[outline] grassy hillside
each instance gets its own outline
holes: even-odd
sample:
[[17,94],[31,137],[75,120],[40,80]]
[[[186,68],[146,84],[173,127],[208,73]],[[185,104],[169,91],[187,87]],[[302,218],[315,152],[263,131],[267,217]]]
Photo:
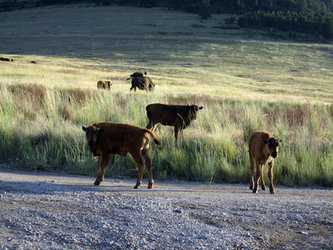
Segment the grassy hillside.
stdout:
[[[309,41],[273,39],[266,36],[265,31],[251,31],[224,24],[225,15],[216,15],[210,20],[202,21],[195,15],[173,12],[162,9],[144,9],[114,6],[106,7],[94,7],[83,5],[40,8],[0,13],[0,28],[2,35],[0,46],[0,57],[12,58],[15,62],[0,62],[0,141],[0,161],[35,169],[60,169],[75,173],[96,175],[96,162],[88,151],[81,126],[107,120],[145,126],[147,122],[145,107],[148,103],[159,102],[174,104],[195,104],[205,106],[192,126],[184,131],[182,140],[177,150],[174,146],[172,128],[162,126],[155,131],[164,144],[161,149],[152,146],[151,153],[156,179],[175,178],[208,182],[249,182],[249,162],[247,152],[247,141],[252,132],[259,130],[267,130],[284,141],[274,171],[276,183],[291,185],[314,185],[333,186],[332,145],[333,139],[332,106],[333,46],[329,44],[317,44]],[[131,93],[126,78],[136,70],[147,70],[157,86],[154,93],[137,92]],[[134,160],[115,156],[106,175],[111,176],[136,176]],[[112,92],[97,91],[96,84],[99,79],[111,79],[114,84]],[[33,59],[38,64],[30,64]]]

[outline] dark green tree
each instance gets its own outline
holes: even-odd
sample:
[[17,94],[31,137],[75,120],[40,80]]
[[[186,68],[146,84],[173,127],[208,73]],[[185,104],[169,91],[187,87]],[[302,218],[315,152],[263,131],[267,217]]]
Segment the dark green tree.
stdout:
[[323,35],[325,39],[329,40],[333,39],[333,16],[331,15],[332,16],[328,16],[325,22],[323,31]]
[[211,14],[209,10],[210,4],[210,0],[202,0],[200,4],[199,4],[200,6],[199,11],[199,15],[201,19],[207,19],[211,17]]

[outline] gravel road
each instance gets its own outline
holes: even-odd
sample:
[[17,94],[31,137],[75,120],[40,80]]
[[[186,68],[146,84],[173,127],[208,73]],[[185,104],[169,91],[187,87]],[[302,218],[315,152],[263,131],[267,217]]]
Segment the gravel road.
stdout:
[[146,190],[147,178],[139,190],[134,190],[135,179],[107,179],[98,187],[93,185],[94,177],[76,176],[60,173],[38,172],[22,170],[0,164],[0,249],[7,249],[314,249],[333,249],[333,189],[291,188],[276,185],[276,194],[271,195],[268,190],[253,194],[245,184],[219,184],[211,185],[180,181],[155,181],[154,190]]

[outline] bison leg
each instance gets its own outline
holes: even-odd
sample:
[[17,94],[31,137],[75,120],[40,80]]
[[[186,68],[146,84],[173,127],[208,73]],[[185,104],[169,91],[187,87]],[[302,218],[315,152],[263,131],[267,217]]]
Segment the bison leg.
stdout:
[[147,169],[149,178],[148,189],[152,189],[153,188],[154,180],[153,182],[152,167],[152,162],[150,158],[149,157],[149,153],[148,149],[144,149],[143,151],[142,149],[142,154],[145,160],[145,164]]
[[175,137],[176,143],[178,141],[180,129],[179,128],[175,126],[175,131],[174,129]]
[[149,119],[149,121],[146,127],[146,128],[151,130],[154,131],[156,124],[157,123],[153,123],[155,122]]
[[257,193],[258,192],[259,184],[261,176],[262,176],[261,171],[262,168],[261,168],[259,160],[256,160],[256,179],[253,191],[253,193]]
[[130,92],[133,88],[136,93],[136,85],[132,83],[132,85],[130,89]]
[[144,169],[145,161],[141,154],[141,151],[137,152],[132,154],[131,152],[130,152],[132,156],[136,163],[137,163],[138,167],[138,176],[136,186],[135,184],[134,189],[138,189],[142,182],[143,173]]
[[104,179],[104,176],[105,170],[108,165],[109,161],[109,155],[105,156],[107,157],[100,156],[97,163],[98,171],[97,177],[94,183],[94,185],[100,185],[100,181],[101,183]]
[[263,172],[264,164],[262,164],[261,167],[261,180],[260,178],[261,182],[261,186],[262,190],[266,190],[265,181],[264,182]]
[[270,184],[269,182],[269,186],[270,192],[272,194],[275,194],[275,191],[273,183],[273,173],[274,161],[271,161],[269,164],[268,176]]
[[254,180],[254,169],[255,167],[254,160],[251,155],[250,153],[250,171],[251,173],[250,186],[249,188],[252,190],[253,190]]

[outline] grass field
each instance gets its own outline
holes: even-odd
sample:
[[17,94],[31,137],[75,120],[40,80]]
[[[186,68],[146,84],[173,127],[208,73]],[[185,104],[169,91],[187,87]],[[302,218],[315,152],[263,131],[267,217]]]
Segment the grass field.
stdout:
[[[196,121],[184,131],[179,147],[175,149],[172,128],[160,127],[154,132],[164,142],[162,148],[151,147],[155,179],[173,178],[207,182],[248,182],[250,177],[247,145],[250,134],[258,130],[266,130],[284,141],[274,171],[275,182],[280,184],[333,186],[332,144],[333,140],[332,102],[333,98],[333,45],[316,43],[313,38],[305,36],[289,41],[286,34],[278,33],[283,39],[272,39],[266,31],[237,29],[234,25],[224,25],[225,15],[214,15],[212,19],[203,22],[195,15],[155,8],[147,9],[114,6],[98,7],[82,4],[63,7],[56,6],[0,13],[0,29],[1,33],[0,56],[11,58],[15,62],[0,62],[0,161],[33,169],[59,169],[74,173],[96,175],[96,161],[88,151],[81,126],[100,121],[124,122],[145,127],[147,122],[145,107],[148,103],[159,102],[174,104],[196,104],[204,107]],[[126,80],[132,72],[145,69],[157,85],[154,93],[139,92],[133,93],[129,91],[130,85]],[[136,169],[132,158],[114,156],[106,176],[136,176]],[[98,91],[95,86],[99,79],[111,79],[114,84],[112,92]],[[38,64],[30,64],[33,59]]]

